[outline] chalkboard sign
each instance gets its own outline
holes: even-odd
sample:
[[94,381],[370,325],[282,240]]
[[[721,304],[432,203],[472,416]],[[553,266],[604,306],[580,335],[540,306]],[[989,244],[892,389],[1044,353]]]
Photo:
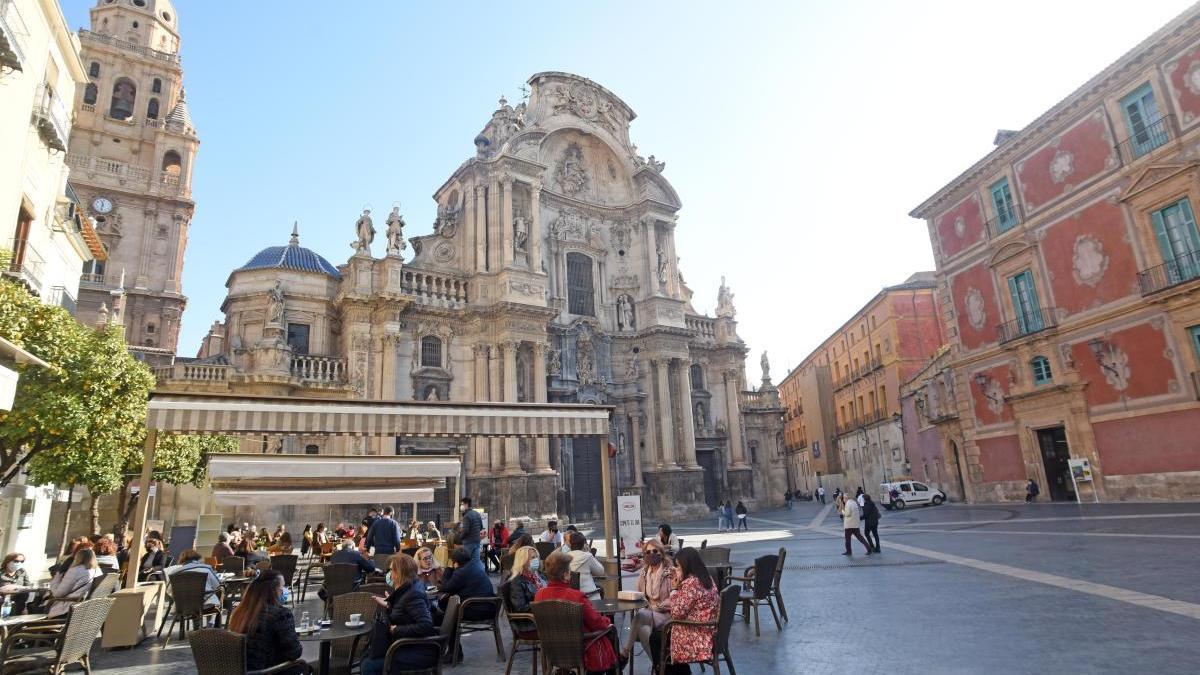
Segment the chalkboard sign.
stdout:
[[195,547],[195,539],[196,527],[193,525],[179,526],[172,527],[168,544],[168,554],[178,563],[183,552]]

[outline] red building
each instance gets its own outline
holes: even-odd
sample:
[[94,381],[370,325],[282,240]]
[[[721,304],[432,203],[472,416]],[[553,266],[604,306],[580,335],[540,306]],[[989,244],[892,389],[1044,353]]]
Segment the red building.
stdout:
[[1200,211],[1200,9],[1193,7],[1065,98],[1022,131],[998,133],[996,149],[916,208],[911,215],[926,220],[937,264],[937,278],[951,350],[945,371],[927,373],[929,380],[909,383],[918,408],[926,406],[931,378],[951,377],[954,405],[935,414],[921,414],[919,427],[936,427],[946,465],[956,471],[968,498],[979,500],[1023,499],[1025,482],[1032,477],[1042,486],[1043,498],[1074,499],[1070,460],[1088,460],[1095,482],[1079,484],[1081,498],[1106,500],[1200,497],[1200,233],[1196,218]]

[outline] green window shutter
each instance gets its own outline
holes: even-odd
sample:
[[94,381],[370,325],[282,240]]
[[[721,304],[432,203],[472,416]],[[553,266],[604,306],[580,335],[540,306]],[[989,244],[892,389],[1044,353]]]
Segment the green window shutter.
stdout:
[[1021,301],[1020,294],[1017,284],[1017,277],[1013,276],[1008,279],[1009,288],[1012,299],[1012,304],[1016,319],[1019,331],[1022,334],[1027,332],[1025,316]]

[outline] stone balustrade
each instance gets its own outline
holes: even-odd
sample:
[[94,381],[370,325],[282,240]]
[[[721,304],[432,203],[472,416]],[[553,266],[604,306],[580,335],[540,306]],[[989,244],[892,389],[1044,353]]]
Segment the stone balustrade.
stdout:
[[716,320],[712,318],[704,316],[686,315],[685,320],[687,329],[695,334],[698,340],[716,342]]
[[223,383],[228,381],[230,367],[226,365],[200,364],[189,363],[179,363],[168,366],[159,366],[154,368],[153,373],[159,381],[214,383]]
[[118,161],[95,156],[72,153],[66,155],[66,163],[74,169],[114,178],[122,185],[126,185],[128,181],[137,181],[155,189],[160,193],[186,196],[187,187],[178,173],[163,171],[155,171]]
[[447,307],[454,307],[465,306],[468,301],[468,286],[466,281],[452,276],[428,272],[416,269],[406,268],[403,273],[401,288],[404,293],[414,295],[426,303]]
[[346,379],[346,360],[342,358],[304,355],[295,355],[291,357],[289,371],[290,375],[308,382],[333,383],[343,383]]

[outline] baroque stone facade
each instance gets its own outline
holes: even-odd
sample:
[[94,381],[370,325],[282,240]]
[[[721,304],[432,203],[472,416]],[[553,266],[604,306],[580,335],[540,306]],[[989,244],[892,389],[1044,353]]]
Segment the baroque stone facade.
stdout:
[[[394,209],[377,229],[377,215],[366,211],[354,222],[350,260],[336,268],[293,238],[289,245],[265,249],[229,277],[224,321],[213,326],[196,361],[179,361],[158,371],[161,386],[302,396],[342,396],[375,399],[584,403],[615,406],[608,449],[590,440],[509,439],[466,441],[278,439],[283,452],[461,452],[465,455],[466,489],[491,515],[593,519],[601,513],[599,454],[610,453],[619,489],[642,494],[647,517],[680,518],[700,515],[725,498],[761,505],[780,503],[784,489],[781,408],[768,378],[757,391],[747,391],[744,361],[748,350],[737,334],[732,292],[722,284],[716,318],[697,313],[674,252],[680,199],[663,174],[665,162],[639,156],[628,138],[633,111],[612,93],[589,79],[550,71],[529,78],[530,98],[514,107],[503,99],[474,141],[475,151],[436,191],[437,215],[432,234],[403,239],[404,218]],[[373,257],[376,230],[385,232],[384,257]]]

